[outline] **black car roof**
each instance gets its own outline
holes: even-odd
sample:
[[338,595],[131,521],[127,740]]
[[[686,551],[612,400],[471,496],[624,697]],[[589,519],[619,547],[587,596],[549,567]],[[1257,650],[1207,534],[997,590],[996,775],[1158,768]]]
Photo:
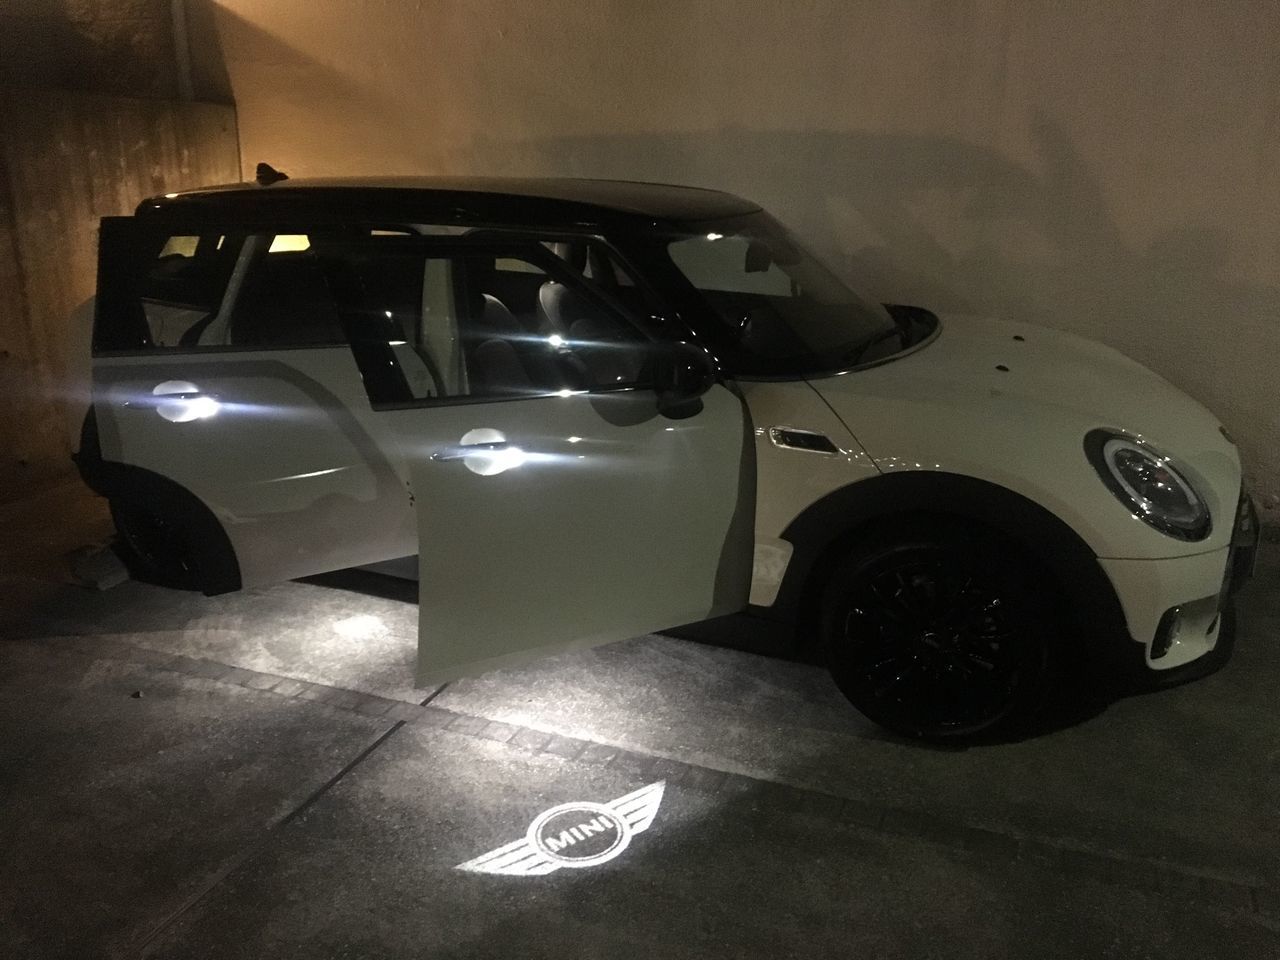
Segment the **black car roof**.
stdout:
[[407,223],[477,223],[572,227],[675,224],[722,219],[757,212],[760,206],[729,193],[696,187],[628,181],[558,178],[389,177],[350,179],[290,179],[264,187],[249,183],[224,185],[148,199],[138,206],[138,216],[168,215],[207,219],[304,218],[382,220]]

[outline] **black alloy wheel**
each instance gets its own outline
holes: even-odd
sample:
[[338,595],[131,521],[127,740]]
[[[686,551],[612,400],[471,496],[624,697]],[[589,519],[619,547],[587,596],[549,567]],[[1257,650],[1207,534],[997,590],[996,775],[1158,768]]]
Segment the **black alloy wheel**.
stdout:
[[957,742],[1008,724],[1042,700],[1048,673],[1052,618],[1043,614],[1047,592],[1010,548],[973,532],[944,532],[926,529],[878,538],[850,556],[835,572],[827,586],[823,607],[823,638],[832,675],[845,696],[868,718],[899,734],[915,738]]

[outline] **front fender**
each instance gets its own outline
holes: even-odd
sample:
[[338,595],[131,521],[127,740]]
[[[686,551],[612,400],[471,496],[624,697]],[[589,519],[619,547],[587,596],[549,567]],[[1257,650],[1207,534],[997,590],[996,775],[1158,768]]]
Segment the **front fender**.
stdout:
[[1124,614],[1113,587],[1090,547],[1070,526],[1048,510],[1024,496],[993,483],[968,476],[932,471],[910,471],[879,475],[839,488],[812,504],[790,523],[782,535],[794,548],[774,609],[802,621],[814,610],[827,572],[845,552],[857,547],[859,529],[900,518],[928,516],[980,525],[1009,541],[1011,546],[1041,565],[1061,593],[1070,611],[1088,611],[1092,635],[1126,638]]

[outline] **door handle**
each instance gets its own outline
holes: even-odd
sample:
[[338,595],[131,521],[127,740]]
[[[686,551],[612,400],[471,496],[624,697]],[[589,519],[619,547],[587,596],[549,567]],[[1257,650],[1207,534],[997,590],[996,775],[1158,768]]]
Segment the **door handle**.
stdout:
[[503,441],[486,442],[466,444],[460,444],[431,454],[430,460],[440,462],[451,462],[462,460],[489,452],[508,451],[518,449]]
[[502,432],[492,428],[479,428],[468,431],[457,444],[432,453],[430,459],[436,462],[450,462],[461,461],[468,470],[482,476],[492,476],[521,466],[528,460],[525,452],[518,446],[508,443]]
[[[170,380],[159,383],[153,389],[149,397],[136,398],[137,405],[152,408],[165,420],[175,423],[183,423],[210,418],[219,412],[220,404],[216,398],[204,392],[194,383]],[[134,405],[134,400],[125,401],[126,406]]]

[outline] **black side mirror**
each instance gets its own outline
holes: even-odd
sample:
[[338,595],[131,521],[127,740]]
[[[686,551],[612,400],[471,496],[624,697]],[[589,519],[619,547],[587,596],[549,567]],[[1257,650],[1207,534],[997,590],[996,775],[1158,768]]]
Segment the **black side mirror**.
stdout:
[[703,348],[687,342],[665,342],[656,344],[652,369],[658,409],[662,415],[672,419],[680,419],[695,415],[702,410],[701,396],[717,382],[718,378],[714,362]]

